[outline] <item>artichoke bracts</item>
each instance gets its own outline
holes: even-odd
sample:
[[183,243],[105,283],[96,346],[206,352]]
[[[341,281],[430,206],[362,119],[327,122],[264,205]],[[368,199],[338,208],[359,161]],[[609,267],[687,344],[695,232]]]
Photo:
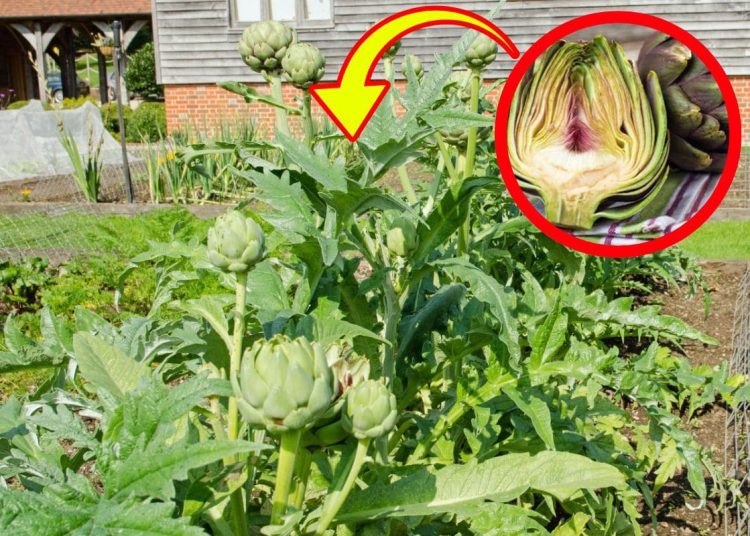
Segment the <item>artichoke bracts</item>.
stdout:
[[396,423],[397,415],[397,405],[395,397],[383,383],[373,380],[367,380],[355,386],[348,392],[345,406],[342,412],[342,422],[345,429],[353,434],[357,439],[376,438],[388,433]]
[[266,74],[277,74],[281,72],[282,66],[282,60],[286,54],[288,48],[295,40],[294,32],[288,26],[276,21],[262,21],[253,24],[246,28],[239,43],[239,51],[245,63],[254,71]]
[[645,207],[658,193],[667,178],[669,143],[666,111],[658,77],[653,73],[648,74],[642,83],[632,63],[626,57],[620,45],[599,36],[588,42],[559,42],[541,56],[519,86],[510,109],[508,129],[508,147],[510,160],[522,189],[543,197],[548,221],[563,227],[589,229],[598,218],[625,219]]
[[239,409],[247,422],[262,426],[272,433],[281,433],[291,430],[298,430],[311,426],[331,404],[338,392],[336,379],[328,363],[329,357],[319,343],[300,338],[292,340],[285,336],[277,336],[268,341],[257,341],[243,356],[238,377],[231,378]]
[[687,171],[705,171],[718,173],[722,171],[725,162],[728,136],[728,117],[722,94],[715,80],[704,64],[695,56],[687,46],[665,34],[658,33],[643,44],[638,59],[638,69],[643,78],[653,71],[658,77],[663,90],[669,125],[671,144],[669,160],[674,166]]
[[207,250],[208,260],[219,269],[230,272],[246,272],[254,265],[262,259],[264,254],[264,234],[258,223],[236,211],[231,211],[218,217],[213,227],[208,230]]
[[318,82],[323,76],[325,72],[325,59],[316,47],[308,43],[296,43],[289,46],[285,56],[282,58],[282,64],[285,76],[290,83],[300,89],[307,89],[312,85]]
[[468,68],[474,70],[483,70],[495,60],[498,50],[498,46],[495,41],[481,33],[472,43],[464,58],[465,63]]

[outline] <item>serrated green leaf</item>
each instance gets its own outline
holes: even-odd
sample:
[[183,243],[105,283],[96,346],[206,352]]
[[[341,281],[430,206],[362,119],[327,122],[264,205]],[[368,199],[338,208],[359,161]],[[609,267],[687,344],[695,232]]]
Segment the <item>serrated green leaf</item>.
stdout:
[[148,377],[149,373],[147,367],[122,353],[119,349],[105,341],[101,337],[88,333],[80,332],[73,335],[73,345],[76,358],[82,376],[96,389],[103,389],[117,398],[121,398],[136,387],[141,379]]

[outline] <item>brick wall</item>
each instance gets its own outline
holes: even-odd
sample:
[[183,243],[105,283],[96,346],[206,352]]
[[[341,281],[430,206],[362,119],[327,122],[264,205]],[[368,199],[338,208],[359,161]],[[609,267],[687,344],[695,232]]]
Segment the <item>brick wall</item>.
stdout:
[[[172,132],[187,126],[210,134],[212,130],[223,122],[233,123],[244,120],[252,120],[267,135],[272,132],[275,118],[273,107],[261,104],[247,105],[242,98],[213,85],[166,85],[165,95],[168,131]],[[741,163],[729,194],[722,204],[722,209],[750,211],[750,149],[745,149]],[[732,83],[738,98],[742,118],[743,146],[750,147],[750,77],[733,77]],[[284,99],[287,104],[294,105],[301,92],[288,84],[284,84],[283,89]],[[291,118],[291,129],[298,133],[302,130],[299,119]],[[255,85],[258,92],[267,92],[267,85]],[[322,115],[322,110],[314,103],[314,115]],[[495,101],[499,96],[499,90],[492,94]]]

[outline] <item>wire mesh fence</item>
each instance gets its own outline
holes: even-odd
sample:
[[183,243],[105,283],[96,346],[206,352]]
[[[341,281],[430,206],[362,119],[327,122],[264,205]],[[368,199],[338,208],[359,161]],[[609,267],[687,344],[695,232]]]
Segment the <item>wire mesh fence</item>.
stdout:
[[[726,477],[735,481],[740,494],[747,497],[750,490],[750,402],[742,401],[727,415],[725,434],[725,453],[724,460]],[[750,269],[745,272],[740,287],[740,291],[736,302],[733,332],[733,351],[729,365],[731,374],[743,374],[747,379],[750,374]],[[741,501],[725,509],[724,527],[726,536],[750,536],[750,509],[745,501]]]

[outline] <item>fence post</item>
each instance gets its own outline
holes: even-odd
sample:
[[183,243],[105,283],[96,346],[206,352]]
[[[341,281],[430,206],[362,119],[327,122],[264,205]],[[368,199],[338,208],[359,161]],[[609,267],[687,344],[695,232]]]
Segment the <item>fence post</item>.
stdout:
[[122,57],[121,40],[121,34],[122,26],[120,21],[114,21],[113,26],[114,52],[113,63],[115,78],[120,140],[122,151],[122,157],[123,169],[127,199],[129,203],[133,203],[134,199],[127,152],[125,124],[123,112],[122,86],[121,79],[121,61]]

